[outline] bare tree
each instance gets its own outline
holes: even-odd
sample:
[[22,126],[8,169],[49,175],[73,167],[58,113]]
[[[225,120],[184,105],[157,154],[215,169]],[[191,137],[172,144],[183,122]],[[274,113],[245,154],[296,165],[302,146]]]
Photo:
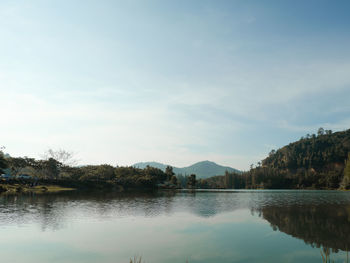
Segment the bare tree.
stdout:
[[46,160],[52,158],[66,166],[72,166],[76,165],[77,161],[74,157],[74,153],[70,151],[67,151],[63,149],[53,150],[55,149],[48,149],[44,154],[42,157]]

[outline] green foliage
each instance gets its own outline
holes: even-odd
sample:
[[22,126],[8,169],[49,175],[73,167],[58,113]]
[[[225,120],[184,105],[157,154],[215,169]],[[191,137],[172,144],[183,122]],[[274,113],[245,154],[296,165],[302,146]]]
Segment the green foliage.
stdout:
[[171,178],[171,182],[173,185],[177,185],[177,178],[178,177],[174,176]]
[[263,163],[245,174],[249,177],[248,188],[266,188],[273,189],[282,188],[286,189],[291,188],[301,188],[334,189],[338,188],[343,177],[344,161],[347,157],[350,150],[350,130],[334,133],[330,130],[325,130],[321,127],[316,134],[309,135],[276,151],[271,151],[268,157],[261,162]]
[[208,178],[199,180],[197,184],[198,188],[211,189],[245,189],[247,184],[247,179],[249,179],[249,177],[244,174],[237,173],[233,172],[233,173],[226,172],[224,176],[215,176]]
[[345,164],[344,173],[344,174],[341,184],[341,188],[344,189],[350,189],[350,152],[348,155],[348,158]]
[[162,183],[166,180],[167,176],[163,171],[157,168],[147,166],[145,169],[141,169],[133,167],[119,167],[115,168],[116,177],[115,180],[119,184],[125,187],[130,188],[156,188],[157,184]]
[[348,155],[348,160],[347,158],[346,164],[344,170],[344,177],[348,177],[346,178],[350,179],[350,152]]
[[197,185],[199,188],[208,189],[222,189],[226,188],[225,177],[223,176],[215,176],[204,179],[202,179],[198,180]]
[[[51,181],[56,184],[60,183],[64,186],[78,188],[81,186],[83,188],[95,188],[102,189],[107,187],[110,188],[143,188],[152,189],[157,187],[157,185],[165,182],[170,173],[168,175],[161,170],[153,167],[148,166],[144,169],[140,169],[133,167],[114,167],[108,164],[96,165],[91,165],[79,167],[72,167],[68,165],[65,165],[53,158],[50,158],[46,160],[36,160],[32,158],[9,158],[9,162],[12,174],[15,176],[22,170],[31,171],[30,175],[41,180]],[[7,167],[5,161],[0,154],[0,166],[1,164],[1,160],[4,160],[3,168]],[[176,184],[176,177],[172,176],[171,181]]]
[[252,165],[250,170],[242,174],[232,173],[226,172],[224,176],[216,176],[203,180],[199,180],[199,187],[203,188],[264,189],[304,189],[308,188],[319,189],[336,189],[340,186],[346,189],[350,189],[350,161],[347,161],[344,170],[344,162],[348,158],[348,153],[350,153],[350,130],[334,133],[330,130],[326,130],[320,128],[317,135],[307,135],[303,138],[280,149],[271,151],[268,157],[255,167]]
[[312,168],[316,169],[323,168],[326,164],[343,163],[350,151],[350,130],[342,132],[333,133],[330,131],[324,131],[321,127],[318,132],[318,136],[314,135],[309,135],[296,142],[290,144],[276,151],[270,153],[269,157],[262,161],[262,166],[274,168],[295,170],[296,169],[303,168],[307,169]]
[[177,177],[177,182],[178,186],[182,188],[186,188],[187,186],[188,176],[184,176],[181,174],[179,174],[175,177]]
[[[196,176],[193,172],[190,176],[175,175],[171,166],[166,167],[165,172],[160,169],[149,166],[143,169],[132,167],[114,167],[106,164],[75,167],[63,163],[52,157],[45,160],[36,160],[32,158],[5,158],[0,151],[0,170],[9,166],[14,176],[22,169],[32,168],[34,176],[49,180],[68,180],[80,182],[85,182],[89,185],[94,184],[120,186],[124,188],[156,188],[160,185],[167,186],[172,184],[180,187],[199,188],[258,189],[260,188],[273,189],[283,189],[294,188],[303,189],[307,188],[322,189],[337,189],[341,183],[342,188],[346,189],[350,188],[350,151],[350,130],[333,133],[329,130],[319,129],[317,135],[309,135],[276,151],[272,150],[267,158],[249,171],[244,173],[226,172],[225,175],[196,180]],[[61,150],[57,155],[67,163],[72,155]],[[54,152],[49,156],[53,156]]]
[[8,164],[9,162],[9,167],[11,171],[11,175],[13,176],[17,176],[21,169],[22,169],[28,166],[28,164],[25,158],[18,157],[18,158],[13,157],[9,159]]
[[169,166],[167,166],[165,170],[165,173],[167,177],[168,182],[169,180],[170,182],[172,178],[175,174],[173,171],[173,167]]
[[115,169],[113,166],[105,164],[101,164],[103,165],[92,165],[86,166],[81,168],[81,177],[79,177],[80,181],[85,179],[90,180],[95,180],[99,181],[102,180],[106,181],[107,180],[111,180],[115,179]]
[[0,151],[0,173],[1,173],[5,172],[2,170],[5,169],[8,167],[8,164],[6,160],[2,151]]
[[33,163],[35,164],[33,164],[39,176],[39,177],[47,179],[56,179],[56,181],[59,177],[62,164],[56,160],[52,158],[47,159],[49,160],[40,160]]
[[191,174],[188,179],[187,186],[189,188],[195,188],[196,184],[196,176],[195,174]]
[[233,178],[232,174],[229,174],[227,170],[225,173],[225,188],[230,189],[234,188],[233,187]]

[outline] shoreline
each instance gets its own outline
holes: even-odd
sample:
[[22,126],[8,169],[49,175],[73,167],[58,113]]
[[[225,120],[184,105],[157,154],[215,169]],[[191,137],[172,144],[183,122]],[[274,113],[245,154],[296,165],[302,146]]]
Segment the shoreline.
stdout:
[[78,190],[75,188],[64,187],[57,185],[40,185],[31,187],[24,184],[4,184],[0,183],[0,190],[1,194],[10,194],[31,193],[53,193],[65,191],[73,191]]
[[13,183],[0,182],[0,194],[10,194],[33,193],[55,193],[67,191],[76,191],[80,190],[84,191],[89,190],[94,191],[111,192],[109,191],[118,192],[127,192],[150,191],[164,191],[187,192],[202,192],[206,191],[210,192],[221,191],[225,192],[236,191],[243,191],[241,192],[250,191],[321,191],[342,191],[346,192],[350,190],[342,189],[324,189],[306,188],[302,189],[298,188],[280,189],[245,189],[223,188],[157,188],[128,188],[124,189],[123,187],[105,187],[107,186],[102,187],[98,185],[86,187],[86,184],[77,185],[76,182],[73,184],[65,184],[61,185],[51,181],[34,186],[31,186],[26,183],[19,182]]

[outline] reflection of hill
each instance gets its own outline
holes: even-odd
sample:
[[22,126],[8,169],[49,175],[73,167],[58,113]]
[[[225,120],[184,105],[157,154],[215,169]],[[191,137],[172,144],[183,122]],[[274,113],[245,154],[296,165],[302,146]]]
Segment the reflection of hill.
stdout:
[[264,207],[259,210],[261,216],[269,222],[273,228],[292,236],[303,240],[308,244],[319,247],[321,246],[331,248],[335,250],[342,249],[340,250],[347,251],[350,247],[350,205],[338,205],[334,204],[334,205],[303,206],[301,207],[296,205],[284,207],[279,206],[277,207]]

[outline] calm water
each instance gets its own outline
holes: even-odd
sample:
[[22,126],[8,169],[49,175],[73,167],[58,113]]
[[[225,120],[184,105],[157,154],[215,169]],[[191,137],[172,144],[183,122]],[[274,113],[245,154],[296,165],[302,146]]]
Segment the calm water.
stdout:
[[147,263],[196,262],[321,262],[321,250],[330,251],[331,258],[336,262],[346,262],[347,255],[345,251],[350,249],[350,192],[326,191],[207,191],[185,192],[163,192],[144,194],[92,194],[73,192],[43,195],[0,196],[0,254],[1,262],[17,263],[30,262],[97,262],[102,263],[129,262],[130,257],[140,254]]

